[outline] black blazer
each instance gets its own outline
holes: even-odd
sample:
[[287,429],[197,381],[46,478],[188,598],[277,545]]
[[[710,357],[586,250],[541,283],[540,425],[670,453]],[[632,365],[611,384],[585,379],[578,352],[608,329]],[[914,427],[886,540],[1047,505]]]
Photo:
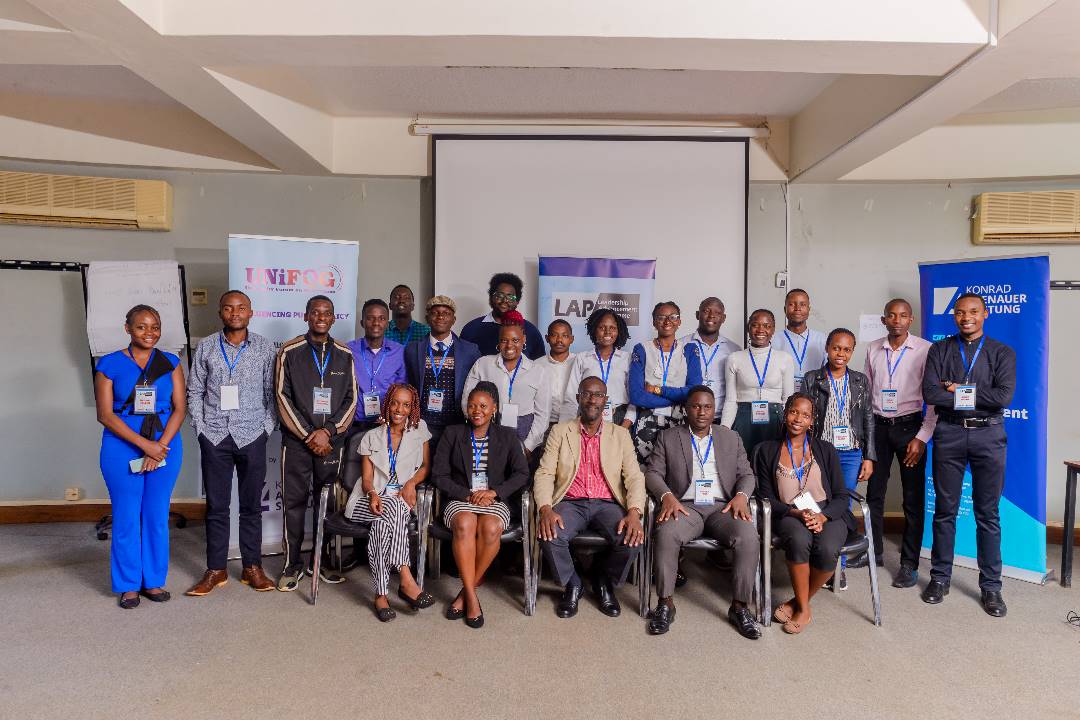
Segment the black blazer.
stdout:
[[[842,520],[851,531],[857,529],[856,520],[849,510],[850,494],[845,484],[837,450],[829,443],[811,437],[810,449],[822,475],[822,484],[827,497],[821,511],[830,521]],[[775,473],[785,439],[764,441],[758,444],[754,451],[753,467],[757,480],[758,496],[771,502],[774,528],[780,521],[795,506],[781,501],[775,479]]]
[[[850,409],[851,430],[857,437],[864,460],[877,461],[874,435],[875,425],[871,399],[871,391],[869,379],[865,374],[849,369],[849,382],[847,402]],[[815,414],[815,433],[820,434],[820,429],[824,421],[832,388],[827,367],[823,367],[806,373],[804,380],[804,391],[811,397]]]
[[[529,483],[529,472],[522,443],[518,437],[515,429],[493,424],[488,429],[488,453],[487,470],[489,489],[494,490],[498,500],[505,502],[524,488]],[[466,501],[471,493],[471,480],[473,453],[469,425],[456,425],[447,427],[437,447],[431,475],[432,483],[450,499]]]
[[[465,382],[471,368],[481,355],[476,345],[453,334],[454,341],[450,348],[454,360],[455,384],[455,402],[450,404],[445,414],[449,417],[455,417],[455,409],[459,409]],[[430,346],[430,335],[426,335],[422,338],[411,342],[406,347],[404,353],[407,380],[417,391],[422,403],[423,401],[425,362]],[[456,416],[460,422],[461,415],[459,411]]]

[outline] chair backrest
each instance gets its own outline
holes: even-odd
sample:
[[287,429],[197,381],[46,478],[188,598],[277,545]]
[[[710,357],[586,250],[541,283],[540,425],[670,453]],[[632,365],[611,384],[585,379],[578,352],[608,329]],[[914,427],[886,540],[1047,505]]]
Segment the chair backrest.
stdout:
[[360,444],[366,432],[358,432],[347,440],[344,460],[341,467],[340,478],[341,485],[346,493],[351,493],[356,484],[361,480],[361,457],[359,453]]

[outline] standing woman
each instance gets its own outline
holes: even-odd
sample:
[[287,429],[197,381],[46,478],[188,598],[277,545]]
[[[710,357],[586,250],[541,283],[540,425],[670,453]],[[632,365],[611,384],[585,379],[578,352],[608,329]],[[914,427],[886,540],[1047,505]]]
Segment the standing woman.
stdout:
[[186,387],[178,356],[155,349],[161,335],[160,313],[148,305],[136,305],[126,314],[125,329],[132,339],[128,347],[102,357],[95,370],[95,394],[98,421],[104,426],[99,464],[109,492],[112,509],[111,575],[113,591],[119,593],[118,605],[125,610],[139,606],[140,594],[155,602],[167,602],[171,595],[164,589],[169,561],[169,534],[168,521],[171,495],[182,464],[183,450],[179,431],[186,413]]
[[849,492],[844,483],[837,453],[831,444],[818,439],[812,431],[814,424],[813,403],[806,394],[796,393],[788,398],[784,410],[784,427],[782,440],[768,440],[758,444],[753,462],[759,496],[771,502],[773,531],[781,540],[785,551],[794,597],[776,607],[773,616],[788,634],[799,634],[811,620],[810,599],[833,574],[840,548],[856,523],[848,509]]
[[758,309],[751,314],[747,324],[749,347],[731,354],[728,359],[725,378],[725,397],[721,420],[722,424],[735,430],[741,437],[748,457],[752,457],[755,446],[762,441],[779,439],[782,432],[782,405],[794,391],[794,362],[789,354],[773,350],[771,340],[775,330],[774,314],[766,309]]
[[628,388],[630,354],[622,349],[629,339],[629,333],[625,320],[611,309],[601,309],[593,312],[587,320],[586,328],[594,349],[580,352],[574,356],[567,380],[565,393],[562,400],[559,421],[576,419],[578,412],[578,388],[582,379],[592,376],[598,377],[606,384],[608,396],[604,411],[604,421],[619,424],[628,429],[632,427],[637,417],[636,407],[630,403]]
[[448,500],[443,512],[444,523],[453,531],[452,549],[463,586],[445,613],[450,620],[463,618],[470,628],[482,628],[485,619],[475,589],[499,551],[501,535],[510,524],[510,510],[507,502],[525,488],[529,480],[529,473],[521,442],[513,429],[499,425],[499,390],[492,382],[481,381],[468,393],[466,412],[467,424],[448,427],[437,448],[432,475],[433,482]]
[[396,613],[389,605],[388,597],[391,572],[398,571],[400,580],[398,596],[417,611],[434,605],[434,597],[419,588],[410,570],[410,550],[409,523],[417,502],[417,488],[428,476],[430,462],[428,441],[431,436],[420,414],[417,391],[408,384],[392,384],[384,396],[379,425],[366,432],[360,443],[361,467],[361,482],[354,487],[345,507],[345,516],[352,521],[371,524],[368,539],[368,561],[376,598],[374,604],[377,617],[382,623],[395,619]]

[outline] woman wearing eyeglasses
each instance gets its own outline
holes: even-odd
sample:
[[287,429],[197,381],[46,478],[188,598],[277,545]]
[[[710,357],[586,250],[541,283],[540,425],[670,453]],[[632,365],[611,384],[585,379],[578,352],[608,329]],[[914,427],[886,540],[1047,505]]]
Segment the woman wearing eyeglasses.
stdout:
[[[489,281],[488,299],[491,310],[488,314],[469,321],[461,330],[460,337],[477,345],[482,355],[494,355],[498,353],[499,332],[505,314],[516,310],[521,300],[523,285],[521,278],[512,273],[496,273]],[[537,360],[545,355],[544,338],[534,324],[524,320],[525,356],[532,360]]]
[[657,434],[665,428],[681,422],[684,416],[682,408],[689,389],[701,383],[701,366],[696,345],[684,345],[678,342],[676,335],[681,324],[681,311],[675,301],[663,301],[653,308],[652,317],[657,336],[652,342],[636,344],[632,353],[628,382],[630,401],[638,409],[633,433],[638,457],[643,463],[651,453]]

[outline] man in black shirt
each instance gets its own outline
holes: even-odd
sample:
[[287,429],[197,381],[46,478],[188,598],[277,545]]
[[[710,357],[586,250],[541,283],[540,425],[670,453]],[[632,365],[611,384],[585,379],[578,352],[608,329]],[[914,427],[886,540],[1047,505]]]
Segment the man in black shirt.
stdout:
[[938,419],[933,438],[933,478],[936,495],[931,560],[931,580],[921,596],[925,603],[938,604],[948,594],[953,562],[956,519],[962,493],[965,468],[970,465],[972,480],[972,507],[976,525],[977,555],[982,604],[987,614],[1003,618],[1007,610],[1001,594],[1001,539],[999,505],[1005,479],[1006,437],[1003,422],[1003,410],[1011,403],[1016,381],[1016,357],[1013,349],[985,335],[982,328],[989,313],[981,295],[966,292],[958,298],[952,312],[960,333],[935,342],[928,352],[923,381],[924,401],[935,407]]

